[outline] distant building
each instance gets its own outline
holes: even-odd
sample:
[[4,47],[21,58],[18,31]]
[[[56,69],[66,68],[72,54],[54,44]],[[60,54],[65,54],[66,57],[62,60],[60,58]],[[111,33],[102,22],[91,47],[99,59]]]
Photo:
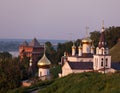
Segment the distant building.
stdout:
[[96,49],[96,53],[94,52],[95,48],[93,44],[91,39],[88,37],[87,37],[83,39],[82,38],[82,42],[78,47],[78,54],[76,54],[76,47],[74,43],[73,44],[72,48],[72,52],[71,56],[66,54],[65,52],[64,55],[61,59],[61,64],[63,65],[62,68],[62,73],[58,75],[61,77],[61,76],[65,76],[71,73],[78,73],[85,72],[94,71],[103,73],[114,72],[115,72],[115,69],[112,69],[111,66],[111,56],[109,54],[109,50],[106,43],[105,38],[104,25],[102,28],[102,32],[100,38],[98,46]]
[[37,65],[38,57],[43,53],[44,49],[43,45],[40,45],[40,44],[36,38],[35,38],[29,43],[26,41],[23,42],[19,47],[19,51],[20,61],[22,61],[22,60],[25,56],[31,58],[32,62],[32,65],[34,69]]

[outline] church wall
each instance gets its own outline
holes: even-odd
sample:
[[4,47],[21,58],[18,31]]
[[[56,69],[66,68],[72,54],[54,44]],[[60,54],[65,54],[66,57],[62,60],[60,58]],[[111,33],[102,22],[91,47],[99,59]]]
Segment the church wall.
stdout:
[[72,70],[68,64],[68,62],[67,62],[63,65],[62,70],[62,76],[65,76],[72,73]]
[[107,56],[104,56],[94,55],[93,66],[94,70],[98,70],[105,67],[106,68],[111,68],[111,56],[105,55]]
[[91,50],[91,45],[89,44],[83,44],[83,53],[91,53],[91,51],[90,48]]
[[51,74],[49,73],[49,69],[47,69],[39,68],[39,69],[38,73],[39,71],[38,75],[39,77]]
[[94,71],[92,70],[73,70],[73,73],[78,73],[87,72]]
[[93,62],[93,58],[82,58],[72,57],[68,57],[68,59],[67,60],[71,62]]

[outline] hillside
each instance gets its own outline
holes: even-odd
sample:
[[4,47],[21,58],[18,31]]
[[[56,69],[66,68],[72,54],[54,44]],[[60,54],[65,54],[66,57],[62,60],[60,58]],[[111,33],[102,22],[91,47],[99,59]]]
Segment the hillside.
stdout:
[[39,93],[120,93],[120,73],[112,74],[108,74],[106,75],[98,73],[83,73],[79,74],[72,74],[62,78],[60,78],[56,80],[50,85],[48,87],[44,89],[39,91]]
[[120,62],[120,40],[117,44],[110,49],[110,53],[112,57],[112,62]]

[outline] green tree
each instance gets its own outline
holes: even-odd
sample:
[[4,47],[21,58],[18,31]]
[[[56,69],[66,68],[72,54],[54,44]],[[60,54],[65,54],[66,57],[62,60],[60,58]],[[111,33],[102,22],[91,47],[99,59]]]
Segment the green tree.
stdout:
[[0,55],[0,60],[2,60],[11,59],[12,57],[12,55],[8,52],[1,52]]
[[49,58],[52,63],[53,64],[57,64],[56,53],[56,51],[53,46],[51,42],[50,43],[49,41],[45,43],[46,47],[46,54],[48,58]]
[[118,40],[120,37],[120,27],[115,27],[113,26],[108,28],[107,27],[105,35],[107,43],[109,47],[110,48],[114,46],[118,41]]
[[93,41],[94,46],[97,47],[99,42],[100,35],[101,35],[99,31],[93,31],[95,32],[90,32],[90,37]]
[[21,76],[20,72],[21,72],[19,67],[19,63],[15,60],[17,59],[10,59],[8,60],[4,60],[0,61],[0,93],[4,93],[8,91],[10,89],[12,89],[20,86],[21,84],[21,78],[20,74]]

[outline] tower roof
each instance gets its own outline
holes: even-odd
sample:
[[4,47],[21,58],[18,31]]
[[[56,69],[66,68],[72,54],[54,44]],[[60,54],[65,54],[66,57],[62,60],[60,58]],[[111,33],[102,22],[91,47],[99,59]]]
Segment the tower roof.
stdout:
[[26,41],[25,41],[20,45],[23,46],[28,46],[28,42]]
[[30,43],[29,45],[32,46],[40,46],[40,44],[36,38],[34,38]]
[[77,47],[80,49],[82,48],[81,44]]
[[104,24],[103,23],[101,35],[99,41],[98,47],[101,48],[102,47],[106,47],[105,34]]
[[52,64],[51,63],[47,57],[46,58],[45,52],[43,56],[38,62],[38,66],[44,66]]
[[74,43],[73,44],[72,48],[75,49],[76,47]]
[[42,58],[38,61],[38,66],[49,66],[51,63],[47,57],[46,57],[45,53],[46,49],[44,44],[44,54]]

